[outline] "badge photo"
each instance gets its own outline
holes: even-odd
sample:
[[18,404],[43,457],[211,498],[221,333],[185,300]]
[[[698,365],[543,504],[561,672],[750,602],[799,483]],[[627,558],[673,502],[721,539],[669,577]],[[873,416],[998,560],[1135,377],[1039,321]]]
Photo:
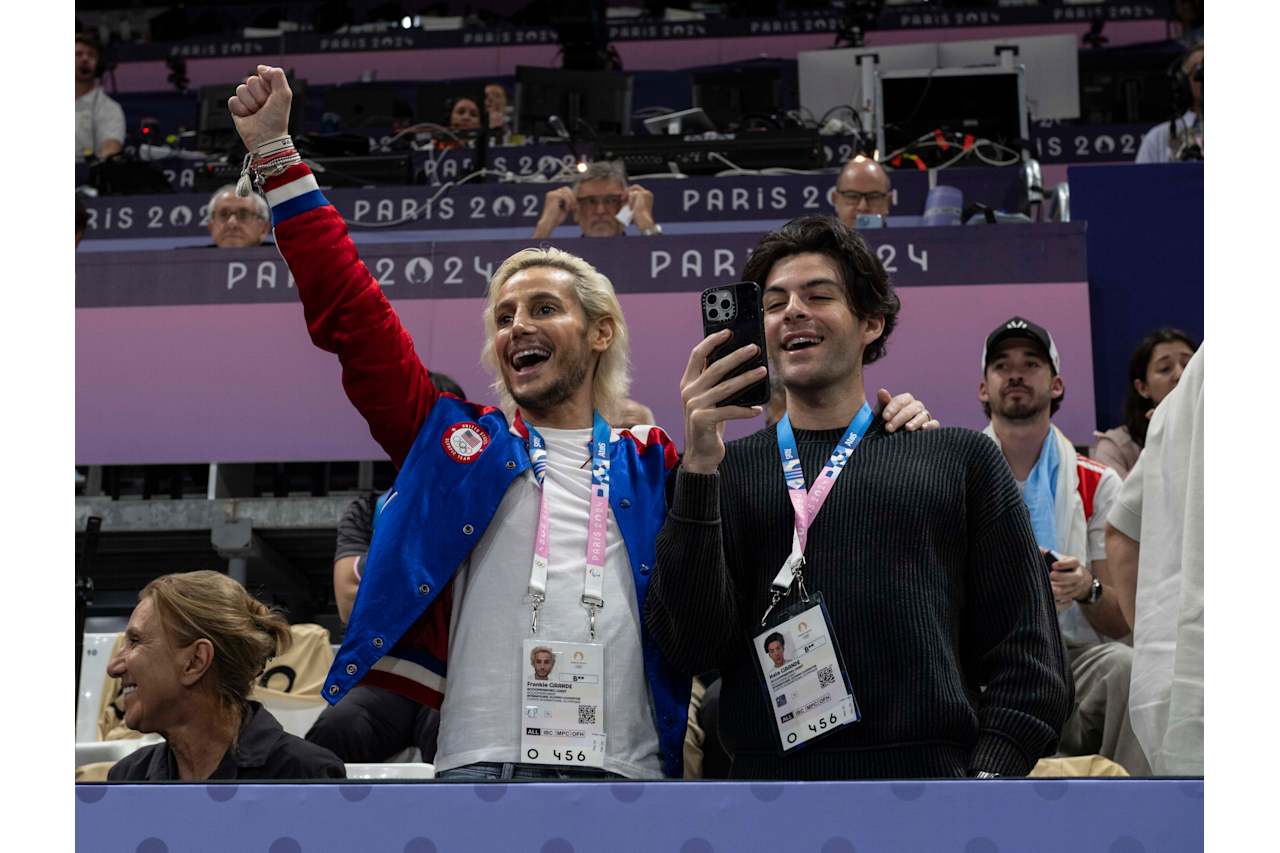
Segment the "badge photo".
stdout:
[[797,748],[860,720],[861,715],[821,592],[780,610],[752,640],[762,685],[769,699],[779,739],[779,746],[783,752]]
[[602,767],[606,754],[606,736],[604,726],[604,650],[601,644],[562,642],[527,638],[522,645],[521,674],[521,703],[524,718],[521,728],[521,760],[528,763]]
[[450,426],[445,432],[442,438],[442,445],[447,454],[456,462],[468,464],[474,461],[485,448],[490,440],[489,435],[477,424],[473,422],[461,422]]

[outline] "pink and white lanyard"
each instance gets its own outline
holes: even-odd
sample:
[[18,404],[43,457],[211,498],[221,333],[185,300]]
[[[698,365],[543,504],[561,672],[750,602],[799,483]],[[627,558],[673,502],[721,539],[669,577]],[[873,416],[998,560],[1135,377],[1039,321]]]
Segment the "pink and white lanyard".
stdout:
[[865,402],[832,452],[826,465],[816,479],[811,489],[807,489],[789,416],[784,414],[776,428],[782,466],[795,517],[791,551],[771,585],[771,601],[762,618],[761,625],[765,625],[771,611],[789,591],[794,581],[798,581],[802,599],[808,601],[808,594],[803,581],[804,554],[809,530],[852,454],[857,448],[874,418],[871,408]]
[[[590,498],[584,583],[581,601],[588,611],[590,639],[596,640],[596,620],[598,610],[604,606],[603,591],[603,578],[607,539],[609,503],[609,462],[608,451],[612,430],[599,413],[593,414],[591,494]],[[539,611],[545,600],[550,556],[549,509],[544,480],[547,461],[546,442],[534,426],[525,424],[529,434],[528,447],[535,479],[542,490],[528,592],[528,599],[532,607],[531,632],[537,633]]]

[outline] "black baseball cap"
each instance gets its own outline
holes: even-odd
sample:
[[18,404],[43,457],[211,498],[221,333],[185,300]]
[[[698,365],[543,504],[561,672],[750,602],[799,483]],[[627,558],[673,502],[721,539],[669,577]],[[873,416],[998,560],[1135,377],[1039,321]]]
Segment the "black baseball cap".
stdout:
[[1051,335],[1045,328],[1022,317],[1014,316],[996,328],[987,336],[982,353],[982,369],[984,373],[989,363],[991,351],[1000,343],[1011,338],[1026,338],[1039,344],[1051,362],[1055,376],[1060,373],[1060,360],[1058,351]]

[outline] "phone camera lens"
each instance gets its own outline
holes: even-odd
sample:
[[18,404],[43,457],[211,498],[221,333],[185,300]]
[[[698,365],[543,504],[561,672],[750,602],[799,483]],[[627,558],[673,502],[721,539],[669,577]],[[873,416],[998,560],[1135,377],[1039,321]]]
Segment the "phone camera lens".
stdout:
[[719,311],[715,308],[711,308],[707,311],[709,319],[713,320],[718,319]]
[[730,299],[725,299],[721,300],[720,307],[726,310],[730,308],[732,304]]

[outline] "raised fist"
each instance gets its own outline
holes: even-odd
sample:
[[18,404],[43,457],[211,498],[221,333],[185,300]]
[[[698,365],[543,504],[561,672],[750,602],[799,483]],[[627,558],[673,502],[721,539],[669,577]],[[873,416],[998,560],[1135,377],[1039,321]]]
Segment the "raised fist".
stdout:
[[248,151],[252,152],[258,145],[285,136],[288,132],[288,124],[292,94],[283,68],[258,65],[257,74],[247,78],[244,83],[237,87],[235,95],[228,100],[228,107],[233,116],[234,124]]

